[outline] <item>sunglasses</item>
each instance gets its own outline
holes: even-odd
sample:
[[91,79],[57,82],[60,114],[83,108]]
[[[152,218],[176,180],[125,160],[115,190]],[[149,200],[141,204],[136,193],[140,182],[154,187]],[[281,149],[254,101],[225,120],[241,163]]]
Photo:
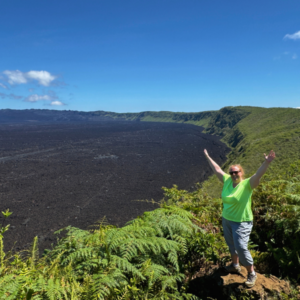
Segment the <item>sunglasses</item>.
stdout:
[[232,171],[228,173],[231,175],[239,175],[237,174],[241,171]]

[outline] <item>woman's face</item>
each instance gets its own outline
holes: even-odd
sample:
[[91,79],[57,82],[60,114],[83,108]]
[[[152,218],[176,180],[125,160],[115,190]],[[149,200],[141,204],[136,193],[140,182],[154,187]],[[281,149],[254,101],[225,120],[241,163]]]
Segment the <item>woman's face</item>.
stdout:
[[233,182],[236,183],[240,183],[238,182],[242,181],[242,174],[238,167],[230,167],[229,172],[229,173],[231,176]]

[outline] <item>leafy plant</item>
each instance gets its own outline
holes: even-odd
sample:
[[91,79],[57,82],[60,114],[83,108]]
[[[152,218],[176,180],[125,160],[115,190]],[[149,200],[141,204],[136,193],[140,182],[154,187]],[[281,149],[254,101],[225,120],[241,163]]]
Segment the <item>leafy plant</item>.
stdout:
[[56,247],[41,258],[37,258],[37,236],[34,240],[31,251],[28,252],[28,256],[23,260],[19,253],[5,258],[2,264],[0,286],[0,299],[119,299],[197,299],[195,296],[185,293],[182,283],[185,277],[182,260],[188,251],[188,241],[200,230],[192,221],[194,217],[191,213],[177,207],[164,205],[161,209],[146,213],[122,228],[102,225],[97,229],[90,232],[71,227],[65,228],[66,236],[58,242]]
[[276,176],[267,176],[253,194],[253,199],[255,219],[255,224],[252,236],[253,241],[259,245],[259,251],[267,253],[264,260],[269,260],[270,272],[282,276],[287,276],[299,280],[300,278],[299,272],[300,264],[300,206],[300,163],[299,161],[289,166],[284,174]]
[[4,218],[3,219],[0,229],[0,237],[2,238],[4,233],[9,230],[10,225],[9,224],[5,226],[4,226],[6,219],[13,213],[8,210],[10,209],[5,210],[7,211],[2,211],[2,214]]

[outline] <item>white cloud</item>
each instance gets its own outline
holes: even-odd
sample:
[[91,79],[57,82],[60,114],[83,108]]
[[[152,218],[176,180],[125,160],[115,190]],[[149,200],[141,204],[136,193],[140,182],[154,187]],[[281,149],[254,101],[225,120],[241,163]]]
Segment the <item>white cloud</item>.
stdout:
[[8,81],[11,85],[18,84],[24,84],[31,80],[35,80],[41,85],[45,86],[49,86],[57,77],[53,75],[46,71],[34,71],[34,70],[27,72],[22,72],[18,70],[13,71],[9,70],[7,70],[2,73],[6,76]]
[[297,57],[297,54],[293,54],[292,57],[292,59],[297,59],[298,55]]
[[28,80],[27,79],[24,72],[23,74],[20,70],[12,71],[7,70],[2,73],[4,74],[8,77],[8,81],[11,85],[16,84],[22,84],[27,83]]
[[60,101],[56,100],[57,101],[52,101],[50,105],[57,106],[59,106],[66,105]]
[[[49,87],[50,85],[54,87],[61,85],[65,85],[65,83],[56,81],[57,77],[47,71],[40,71],[32,70],[28,72],[22,72],[19,70],[4,70],[0,75],[0,88],[8,89],[11,87],[8,85],[15,85],[24,84],[32,82],[37,82],[40,86]],[[27,102],[34,103],[42,101],[46,103],[51,106],[61,106],[66,104],[59,100],[59,98],[54,90],[46,89],[49,91],[45,91],[45,89],[36,87],[36,88],[29,87],[28,90],[32,94],[28,96],[19,96],[12,94],[7,95],[7,94],[0,93],[0,98],[18,99],[22,99]],[[37,92],[38,88],[42,92],[40,93]]]
[[293,34],[286,34],[284,37],[284,39],[290,39],[295,40],[300,39],[300,31],[297,32]]
[[25,99],[26,102],[33,102],[33,103],[41,100],[45,100],[49,101],[54,100],[48,95],[40,95],[34,94],[32,95],[31,95],[26,98]]
[[[47,92],[49,93],[43,95],[33,94],[25,98],[24,101],[28,102],[35,103],[39,101],[45,101],[49,103],[49,104],[46,105],[56,106],[60,106],[65,105],[64,103],[58,100],[59,99],[55,92],[51,90]],[[0,95],[1,97],[1,93]]]
[[0,87],[5,88],[3,89],[7,89],[7,86],[1,83],[0,82]]
[[27,77],[38,81],[39,83],[40,84],[44,86],[49,86],[50,84],[56,77],[50,74],[49,72],[45,71],[30,71],[27,73]]

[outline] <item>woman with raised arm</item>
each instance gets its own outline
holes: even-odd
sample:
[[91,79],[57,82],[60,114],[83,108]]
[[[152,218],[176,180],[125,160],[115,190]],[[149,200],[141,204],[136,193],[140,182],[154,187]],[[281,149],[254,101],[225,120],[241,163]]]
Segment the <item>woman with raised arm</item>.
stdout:
[[239,262],[246,267],[248,274],[247,280],[245,283],[247,287],[254,287],[257,276],[254,270],[253,261],[252,257],[248,248],[248,243],[253,224],[253,216],[251,208],[251,196],[254,188],[258,186],[261,178],[266,171],[269,165],[275,159],[275,153],[272,149],[268,155],[264,154],[265,160],[255,174],[250,178],[244,179],[244,172],[241,166],[237,164],[229,167],[229,175],[224,172],[220,167],[209,155],[205,148],[204,153],[208,161],[210,166],[217,177],[223,184],[222,197],[223,203],[222,222],[225,239],[230,251],[232,259],[232,263],[224,268],[230,273],[240,273],[241,269]]

